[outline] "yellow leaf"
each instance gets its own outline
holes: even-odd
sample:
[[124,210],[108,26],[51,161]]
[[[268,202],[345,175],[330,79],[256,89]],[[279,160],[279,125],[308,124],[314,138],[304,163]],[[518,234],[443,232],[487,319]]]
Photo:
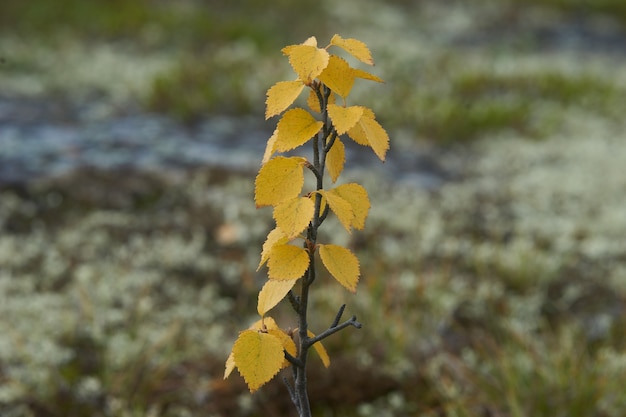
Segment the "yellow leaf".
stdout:
[[309,91],[309,95],[307,100],[307,104],[309,108],[313,111],[317,113],[321,113],[320,103],[316,93],[315,90],[311,89]]
[[266,312],[270,310],[278,304],[294,286],[297,280],[268,280],[259,293],[258,298],[258,303],[257,308],[259,315],[264,316]]
[[[319,100],[316,93],[312,88],[309,93],[309,96],[307,100],[307,104],[309,108],[313,111],[317,113],[321,113],[320,104]],[[328,98],[328,104],[333,104],[336,102],[336,98],[334,94],[331,94]]]
[[337,281],[351,292],[356,292],[356,287],[360,273],[359,262],[355,255],[347,249],[340,246],[328,244],[329,245],[319,245],[319,251],[322,262],[326,268]]
[[374,153],[384,162],[386,153],[389,148],[389,137],[384,129],[375,119],[371,110],[368,112],[364,111],[363,115],[353,128],[348,131],[348,136],[356,142],[362,145],[369,146],[373,149]]
[[328,113],[339,135],[346,133],[350,129],[355,126],[363,114],[363,107],[359,106],[344,107],[334,104],[329,104],[327,107]]
[[[324,192],[322,191],[317,193],[321,196],[320,213],[323,213],[326,209],[327,204],[326,199],[324,196]],[[311,198],[315,201],[315,194],[311,194]]]
[[279,329],[279,327],[273,318],[269,316],[266,316],[261,318],[251,325],[248,329],[251,330],[262,330],[264,331],[272,329]]
[[293,149],[305,143],[316,134],[317,134],[323,125],[323,122],[317,120],[308,112],[301,108],[296,108],[288,111],[283,115],[277,126],[278,132],[276,142],[274,147],[276,151],[283,152]]
[[334,92],[344,98],[348,96],[355,81],[355,76],[353,70],[345,60],[335,55],[331,55],[327,66],[318,78]]
[[[313,346],[313,347],[317,353],[326,369],[330,366],[330,359],[328,354],[325,348],[322,344],[321,342],[316,342]],[[315,334],[309,330],[307,330],[307,335],[311,338],[315,337]]]
[[[248,329],[251,330],[261,330],[280,329],[272,317],[268,316],[260,319],[251,325]],[[227,359],[225,367],[224,380],[231,374],[235,367],[235,362],[232,350]]]
[[265,163],[260,169],[255,181],[255,198],[256,206],[259,207],[270,205],[275,206],[286,200],[296,197],[300,194],[304,183],[304,165],[305,159],[300,157],[284,157],[278,156]]
[[270,380],[280,371],[284,360],[283,345],[278,337],[271,334],[253,330],[246,330],[241,332],[233,347],[233,353],[234,361],[240,373],[248,385],[250,391],[253,392]]
[[262,247],[261,259],[257,268],[257,271],[262,267],[269,258],[270,252],[274,245],[279,244],[286,244],[289,240],[283,231],[278,227],[277,227],[271,231],[270,231]]
[[318,191],[326,200],[326,201],[341,223],[348,232],[351,232],[351,227],[354,217],[354,213],[351,204],[347,201],[337,194],[323,190]]
[[375,65],[373,60],[369,49],[366,44],[361,41],[352,38],[344,39],[339,35],[335,34],[332,39],[330,43],[343,49],[350,54],[360,61],[370,65]]
[[294,238],[302,231],[307,228],[314,214],[314,203],[309,197],[296,197],[296,198],[285,201],[275,207],[273,215],[277,225],[285,234],[290,239]]
[[262,161],[262,164],[265,164],[272,156],[275,151],[275,145],[277,137],[277,129],[275,129],[273,133],[267,142]]
[[384,80],[372,74],[362,70],[358,69],[354,69],[353,72],[355,77],[378,82],[380,83],[384,83]]
[[363,186],[355,183],[347,183],[339,186],[329,191],[329,193],[336,194],[345,200],[350,204],[354,214],[352,224],[356,229],[361,230],[365,227],[365,223],[370,207],[371,207],[367,192]]
[[278,82],[267,91],[266,108],[265,116],[266,120],[273,116],[281,113],[293,103],[300,94],[304,86],[301,80],[296,80],[294,81],[286,81]]
[[[283,346],[284,350],[288,352],[291,356],[296,357],[297,355],[297,349],[295,344],[293,340],[286,332],[281,329],[271,329],[267,332],[273,335],[280,339]],[[291,363],[285,358],[282,365],[282,369],[288,367]]]
[[329,62],[329,53],[324,49],[318,48],[314,45],[304,43],[300,45],[291,45],[282,49],[283,54],[289,56],[289,61],[292,67],[297,74],[299,79],[307,85],[321,73],[327,66]]
[[276,244],[271,251],[268,262],[268,275],[270,279],[281,280],[292,280],[301,278],[306,271],[309,265],[309,255],[306,250],[289,244],[280,245]]
[[337,180],[343,170],[345,161],[345,147],[339,138],[336,138],[333,145],[327,154],[326,164],[333,183]]
[[234,369],[235,367],[234,354],[233,356],[232,350],[228,357],[225,366],[225,371],[223,379],[227,379]]
[[310,36],[312,37],[306,38],[308,39],[303,42],[303,45],[307,45],[317,47],[317,40],[315,36]]

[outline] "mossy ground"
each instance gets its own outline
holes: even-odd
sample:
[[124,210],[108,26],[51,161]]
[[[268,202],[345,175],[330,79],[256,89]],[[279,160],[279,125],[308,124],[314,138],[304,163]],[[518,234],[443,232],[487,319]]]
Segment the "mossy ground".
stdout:
[[[357,251],[364,271],[356,297],[322,281],[314,297],[314,331],[327,327],[342,302],[365,324],[361,331],[346,330],[327,341],[333,363],[328,372],[311,359],[311,399],[316,410],[330,416],[621,416],[626,406],[622,393],[626,374],[626,281],[623,196],[625,82],[621,52],[547,47],[533,33],[519,37],[528,24],[539,29],[552,23],[532,20],[539,10],[558,26],[580,17],[581,2],[498,2],[417,7],[411,2],[276,3],[271,9],[261,2],[221,2],[209,11],[191,2],[93,2],[89,8],[70,0],[63,5],[2,2],[3,84],[15,94],[81,94],[92,89],[117,102],[138,101],[150,108],[188,120],[218,112],[262,114],[265,88],[290,74],[279,48],[315,33],[322,43],[334,32],[362,39],[371,46],[378,64],[373,70],[389,84],[356,89],[354,101],[372,107],[392,135],[392,146],[409,147],[424,139],[448,143],[439,156],[462,175],[432,192],[403,184],[390,185],[370,172],[347,172],[368,189],[374,205],[365,232],[329,236]],[[261,243],[272,223],[269,211],[256,211],[252,200],[253,172],[241,174],[209,169],[183,173],[87,172],[0,190],[0,415],[85,416],[286,415],[292,407],[279,380],[251,396],[237,376],[222,382],[223,363],[236,332],[255,318],[255,295],[265,276],[255,272]],[[623,26],[622,1],[584,2],[585,18]],[[287,326],[292,325],[288,305],[273,312]]]

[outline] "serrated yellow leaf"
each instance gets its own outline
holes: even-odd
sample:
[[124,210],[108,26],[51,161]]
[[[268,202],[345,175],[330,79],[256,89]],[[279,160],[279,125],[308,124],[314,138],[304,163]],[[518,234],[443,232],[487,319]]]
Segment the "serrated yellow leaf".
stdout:
[[253,392],[270,380],[281,370],[284,359],[283,345],[280,339],[272,334],[261,332],[254,330],[246,330],[241,332],[233,347],[233,353],[234,361],[238,369],[248,386],[250,391]]
[[326,68],[329,62],[329,53],[324,49],[318,48],[314,45],[308,44],[302,44],[298,45],[291,45],[282,49],[283,54],[288,56],[290,64],[300,79],[307,85],[314,79],[319,76],[322,71]]
[[348,136],[356,142],[362,145],[369,146],[373,149],[374,153],[384,162],[386,153],[389,148],[389,138],[383,127],[375,120],[371,111],[369,113],[364,111],[363,115],[353,128],[348,131]]
[[274,149],[279,152],[284,152],[295,148],[302,145],[312,138],[316,134],[317,134],[323,125],[323,122],[317,120],[308,112],[301,108],[296,108],[288,111],[284,114],[278,123],[277,127],[278,131],[277,137]]
[[[267,332],[273,335],[280,339],[283,346],[284,350],[288,352],[291,356],[296,357],[297,355],[297,349],[295,344],[293,340],[284,330],[280,329],[271,329]],[[288,367],[291,363],[285,358],[282,365],[282,369]]]
[[320,103],[316,93],[315,90],[311,89],[309,91],[309,95],[307,99],[307,104],[309,108],[313,111],[317,113],[321,113]]
[[350,204],[354,214],[352,224],[356,229],[361,230],[365,227],[365,223],[370,207],[371,207],[367,192],[363,186],[355,183],[350,183],[346,184],[343,184],[329,191],[328,193],[336,194],[345,200]]
[[351,227],[354,217],[354,213],[351,204],[347,201],[337,194],[322,190],[317,191],[324,197],[331,210],[335,213],[340,222],[349,233],[351,232]]
[[223,379],[227,379],[230,375],[234,369],[235,367],[234,355],[233,355],[232,351],[231,351],[227,359],[225,366],[225,370]]
[[327,154],[326,158],[326,165],[330,174],[332,182],[335,183],[338,178],[343,170],[345,161],[345,147],[339,138],[336,138],[333,145]]
[[266,120],[273,116],[281,113],[293,103],[300,94],[304,86],[301,80],[296,80],[294,81],[286,81],[278,82],[267,91],[266,108],[265,118]]
[[285,201],[275,207],[273,215],[277,225],[285,234],[290,239],[294,238],[308,226],[314,214],[314,203],[309,197],[296,197],[296,198]]
[[331,55],[327,66],[318,77],[319,79],[335,93],[344,98],[348,96],[354,84],[355,76],[352,69],[345,60],[335,55]]
[[[280,329],[273,318],[269,316],[260,319],[251,325],[249,326],[248,330],[263,330]],[[228,357],[225,366],[224,380],[231,374],[235,367],[234,356],[232,350]]]
[[276,244],[270,252],[268,263],[268,275],[270,279],[281,280],[292,280],[301,278],[306,271],[309,265],[309,254],[305,249],[288,244],[280,245]]
[[306,45],[317,47],[317,40],[315,36],[312,36],[308,38],[301,44]]
[[271,158],[275,151],[275,145],[278,132],[276,128],[273,133],[267,142],[262,161],[262,164],[265,164]]
[[[325,348],[322,344],[321,342],[318,342],[312,345],[315,350],[320,358],[325,368],[328,368],[330,365],[330,359],[328,354]],[[307,329],[307,333],[310,338],[316,337],[314,333]]]
[[259,293],[258,297],[257,312],[262,316],[278,304],[294,286],[297,280],[268,280]]
[[272,329],[279,329],[279,327],[273,318],[269,316],[265,316],[258,320],[254,323],[247,329],[252,330],[262,330],[264,331]]
[[312,194],[311,197],[314,201],[315,197],[316,199],[315,195],[320,195],[321,197],[320,209],[320,213],[323,213],[326,209],[327,203],[323,192],[319,192],[318,194]]
[[373,81],[381,83],[384,83],[384,80],[368,72],[358,69],[354,69],[353,72],[355,77]]
[[328,113],[336,130],[339,135],[346,133],[350,129],[355,126],[363,114],[363,106],[357,106],[345,107],[334,104],[329,104],[327,107]]
[[343,49],[350,54],[360,61],[365,63],[369,65],[374,65],[374,62],[371,56],[370,50],[365,43],[356,39],[351,38],[343,39],[340,35],[335,34],[332,39],[330,43]]
[[304,165],[305,159],[300,157],[284,157],[278,156],[266,162],[260,169],[255,181],[255,201],[257,207],[268,206],[275,206],[286,200],[297,197],[301,192],[304,182]]
[[[311,89],[307,100],[307,104],[309,108],[313,111],[317,113],[321,113],[320,104],[319,100],[315,91]],[[336,101],[336,96],[332,93],[328,98],[328,104],[334,104]]]
[[283,231],[278,227],[269,232],[264,243],[262,247],[261,258],[258,266],[257,271],[266,263],[269,258],[269,255],[274,245],[279,244],[286,244],[289,240]]
[[356,286],[358,282],[360,273],[360,269],[358,260],[354,254],[349,250],[340,246],[328,244],[329,245],[319,245],[319,253],[323,264],[333,277],[343,286],[353,293],[356,292]]

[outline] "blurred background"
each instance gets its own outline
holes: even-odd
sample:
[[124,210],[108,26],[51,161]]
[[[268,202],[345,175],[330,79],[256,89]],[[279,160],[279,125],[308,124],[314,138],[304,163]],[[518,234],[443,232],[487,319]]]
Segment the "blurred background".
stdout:
[[[238,332],[256,320],[256,297],[266,271],[255,272],[263,240],[273,225],[270,210],[254,209],[253,180],[276,119],[263,121],[265,91],[277,81],[296,78],[279,49],[314,35],[325,46],[335,33],[367,42],[377,65],[370,70],[387,83],[360,82],[347,103],[370,106],[391,137],[391,151],[383,165],[364,147],[350,146],[343,182],[356,181],[366,186],[373,204],[365,230],[346,235],[330,217],[321,240],[349,246],[360,258],[362,275],[357,294],[351,295],[323,275],[312,297],[311,330],[324,331],[343,302],[365,327],[345,330],[325,341],[333,363],[327,371],[315,357],[310,360],[310,397],[316,416],[398,416],[599,417],[624,415],[626,375],[626,3],[622,0],[333,1],[33,0],[0,2],[0,415],[5,416],[286,416],[295,414],[280,377],[251,396],[238,374],[223,382],[224,363]],[[280,305],[271,313],[284,328],[296,327],[289,305]]]

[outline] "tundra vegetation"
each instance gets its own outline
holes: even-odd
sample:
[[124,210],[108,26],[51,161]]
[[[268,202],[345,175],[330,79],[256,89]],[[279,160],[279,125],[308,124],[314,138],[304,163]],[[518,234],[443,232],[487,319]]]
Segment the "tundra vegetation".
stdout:
[[[400,154],[420,152],[440,179],[429,188],[418,185],[419,175],[394,176],[389,153],[385,166],[348,167],[341,176],[367,188],[372,204],[365,229],[354,234],[322,233],[323,238],[351,249],[359,259],[361,274],[358,297],[322,279],[313,291],[311,329],[325,329],[345,302],[368,331],[342,331],[323,341],[333,365],[311,367],[309,398],[316,414],[349,416],[462,415],[550,416],[621,416],[626,406],[623,394],[626,376],[624,293],[626,289],[624,194],[626,86],[623,1],[544,1],[410,2],[406,1],[278,2],[271,8],[258,2],[216,2],[221,17],[206,25],[212,15],[193,2],[91,1],[35,1],[0,3],[0,79],[3,97],[101,104],[90,118],[109,117],[134,106],[172,116],[192,126],[200,119],[220,115],[263,114],[265,89],[277,79],[289,79],[291,69],[274,51],[312,33],[328,40],[334,32],[364,40],[376,54],[378,67],[387,82],[384,88],[353,88],[351,99],[373,109],[394,140],[393,149]],[[257,294],[264,281],[255,271],[273,213],[254,208],[253,169],[242,173],[207,167],[183,172],[85,171],[14,186],[1,185],[0,208],[0,414],[35,416],[160,416],[211,415],[283,416],[294,411],[282,381],[273,379],[252,396],[240,377],[222,378],[233,334],[256,320]],[[277,323],[290,323],[291,307],[280,304],[271,313]],[[343,226],[331,215],[327,228]],[[0,157],[12,151],[0,145]]]

